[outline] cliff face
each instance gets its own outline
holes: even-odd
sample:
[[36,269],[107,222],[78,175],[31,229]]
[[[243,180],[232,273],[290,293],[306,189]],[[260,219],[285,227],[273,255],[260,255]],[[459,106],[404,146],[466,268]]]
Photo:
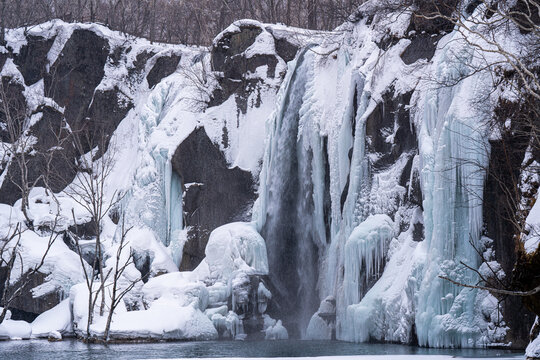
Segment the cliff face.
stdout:
[[[84,240],[83,258],[90,264],[97,255],[91,245],[96,236],[86,210],[65,194],[75,185],[80,155],[115,159],[105,185],[105,197],[122,197],[103,221],[104,266],[110,266],[118,239],[120,217],[132,229],[128,238],[134,261],[129,277],[142,279],[124,302],[127,310],[114,333],[119,338],[146,333],[122,328],[129,318],[174,303],[193,321],[200,321],[200,330],[150,333],[149,337],[195,339],[221,337],[238,338],[265,330],[268,338],[285,336],[283,326],[271,318],[282,319],[290,335],[318,339],[334,338],[349,341],[386,341],[437,347],[525,346],[534,317],[517,299],[501,299],[485,290],[466,289],[439,278],[444,276],[465,284],[477,284],[480,275],[510,281],[516,259],[535,270],[535,231],[515,235],[500,180],[524,179],[517,198],[528,201],[524,215],[535,214],[538,177],[523,170],[540,161],[539,154],[512,144],[512,127],[499,134],[489,125],[492,119],[506,125],[513,99],[488,79],[497,75],[485,70],[465,77],[468,68],[481,67],[470,45],[450,25],[421,21],[405,13],[384,12],[369,3],[335,33],[318,34],[246,20],[238,21],[216,37],[211,49],[148,43],[94,25],[51,22],[29,30],[9,30],[6,47],[0,47],[0,64],[4,106],[0,107],[0,134],[3,145],[0,184],[1,220],[7,230],[16,220],[26,225],[20,272],[27,273],[40,258],[29,249],[53,232],[62,235],[45,267],[29,283],[18,301],[11,303],[14,318],[32,319],[70,297],[74,331],[80,336],[85,314],[77,305],[85,296],[80,284],[84,281],[74,239]],[[22,181],[32,184],[28,208],[31,225],[20,210]],[[520,287],[535,286],[522,269],[514,274]],[[60,225],[50,229],[55,202],[60,205]],[[509,145],[516,150],[509,161],[500,161]],[[516,236],[529,245],[516,250]],[[15,290],[19,280],[16,276],[7,285]],[[0,293],[7,273],[0,271]],[[45,188],[46,184],[57,195],[54,200]],[[22,153],[11,145],[25,143]],[[510,119],[512,126],[519,127],[520,119]],[[102,330],[97,324],[93,331],[98,337]]]
[[[9,30],[6,47],[1,48],[3,99],[0,115],[3,145],[2,178],[0,200],[7,205],[2,212],[8,231],[12,212],[21,208],[22,182],[30,184],[28,233],[43,241],[50,232],[51,218],[37,209],[42,204],[50,205],[53,201],[44,189],[45,185],[60,196],[56,198],[62,205],[61,223],[53,233],[61,233],[55,246],[71,253],[67,263],[76,267],[77,246],[74,237],[91,243],[80,246],[85,260],[89,263],[97,256],[91,244],[96,235],[95,226],[86,212],[62,195],[64,189],[75,180],[79,155],[92,151],[97,162],[103,154],[114,161],[114,169],[106,184],[106,197],[122,193],[123,201],[104,220],[108,224],[118,223],[120,216],[143,233],[143,243],[134,253],[135,266],[145,280],[162,273],[196,269],[204,258],[210,233],[219,226],[236,221],[249,221],[256,195],[257,179],[264,146],[264,123],[273,106],[273,100],[286,71],[286,62],[293,58],[304,37],[292,29],[246,21],[231,26],[218,37],[212,49],[156,44],[122,35],[97,25],[68,24],[58,21],[41,25],[24,34],[23,30]],[[80,270],[68,275],[51,259],[42,273],[33,275],[20,296],[10,304],[14,319],[32,320],[67,297],[71,286],[83,280]],[[21,265],[24,275],[11,276],[8,292],[16,290],[39,259]],[[103,231],[103,241],[113,241],[114,232]],[[23,153],[13,153],[14,144],[24,144]],[[3,270],[0,283],[3,290],[7,274]],[[62,272],[60,283],[53,277]],[[22,171],[18,157],[26,165]]]

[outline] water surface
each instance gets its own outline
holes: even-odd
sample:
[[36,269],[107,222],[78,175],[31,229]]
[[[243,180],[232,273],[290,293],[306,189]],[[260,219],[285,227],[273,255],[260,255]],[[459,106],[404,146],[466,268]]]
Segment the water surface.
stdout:
[[489,359],[505,357],[523,358],[523,352],[517,352],[505,350],[471,349],[428,349],[409,346],[388,344],[357,344],[335,341],[300,341],[296,340],[282,341],[244,341],[177,342],[103,345],[104,344],[87,344],[74,340],[65,340],[61,342],[50,342],[43,340],[31,340],[27,341],[10,341],[0,342],[0,360],[70,360],[74,359],[91,360],[163,359],[186,358],[249,357],[296,357],[350,355],[449,355],[459,357],[480,358]]

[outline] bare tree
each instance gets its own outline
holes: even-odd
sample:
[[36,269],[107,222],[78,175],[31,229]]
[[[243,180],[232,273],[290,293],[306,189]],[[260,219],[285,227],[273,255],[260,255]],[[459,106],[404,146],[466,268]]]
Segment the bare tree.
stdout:
[[28,226],[32,228],[32,220],[28,213],[28,197],[31,190],[37,183],[40,179],[30,183],[28,177],[28,154],[32,149],[33,138],[28,135],[26,125],[26,106],[25,101],[9,95],[9,91],[5,91],[7,86],[12,86],[9,79],[0,79],[0,104],[7,135],[7,141],[2,143],[4,156],[8,158],[6,169],[12,163],[16,164],[19,175],[17,179],[10,178],[13,184],[20,190],[22,197],[21,209],[27,221]]
[[[95,238],[94,257],[91,273],[84,271],[85,278],[89,293],[89,310],[87,326],[87,338],[90,338],[90,326],[93,321],[93,312],[99,296],[100,297],[99,314],[104,315],[106,302],[104,289],[109,274],[104,274],[104,258],[102,237],[103,221],[110,211],[122,198],[115,190],[112,194],[106,194],[106,183],[114,168],[114,146],[110,146],[108,137],[103,129],[95,130],[84,129],[73,134],[73,141],[79,156],[75,164],[76,175],[73,183],[64,190],[65,194],[87,211],[90,217]],[[77,251],[84,269],[83,253],[77,236],[75,236]],[[99,281],[99,288],[95,290],[95,280]],[[91,148],[90,152],[86,153],[85,148]],[[74,217],[75,226],[77,225]]]
[[129,244],[125,241],[128,233],[132,227],[126,228],[124,215],[122,217],[120,241],[117,248],[114,269],[112,273],[113,277],[110,292],[111,292],[110,299],[110,305],[104,332],[103,340],[106,342],[110,341],[110,329],[114,313],[114,312],[123,299],[126,294],[132,290],[141,279],[139,278],[128,282],[128,285],[121,289],[119,282],[124,274],[125,270],[134,263],[133,252],[130,248],[129,254],[126,260],[122,262],[122,254]]

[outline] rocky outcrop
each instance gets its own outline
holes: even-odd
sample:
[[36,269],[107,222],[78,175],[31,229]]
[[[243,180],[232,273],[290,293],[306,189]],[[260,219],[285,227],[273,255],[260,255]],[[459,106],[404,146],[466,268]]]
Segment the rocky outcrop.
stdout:
[[431,60],[434,54],[439,40],[441,39],[442,35],[438,34],[432,35],[424,33],[412,37],[411,42],[403,52],[401,55],[401,58],[405,64],[410,65],[421,59],[424,59],[428,61]]
[[[127,69],[127,77],[122,81],[129,89],[137,88],[144,79],[146,63],[155,56],[155,63],[147,75],[148,82],[153,86],[164,77],[175,71],[181,55],[155,55],[159,52],[143,49],[137,54],[131,54],[135,59],[131,62],[127,59],[133,50],[128,41],[118,45],[93,27],[76,26],[61,48],[51,49],[56,39],[55,35],[63,25],[61,23],[53,35],[27,35],[25,44],[16,52],[8,45],[7,52],[0,53],[0,72],[4,66],[12,66],[2,78],[3,86],[8,97],[8,105],[13,122],[19,124],[11,135],[7,130],[4,106],[0,106],[0,139],[5,142],[12,142],[20,136],[24,119],[29,116],[36,120],[30,131],[37,141],[26,152],[28,173],[26,179],[30,184],[46,174],[49,187],[56,192],[60,191],[72,181],[75,175],[74,161],[80,151],[85,152],[97,146],[101,148],[100,155],[108,146],[109,138],[134,105],[133,96],[118,84],[110,86],[101,86],[107,78],[107,68]],[[13,162],[0,164],[1,171],[7,167],[5,179],[0,187],[0,202],[12,204],[20,197],[21,169]],[[29,95],[28,88],[43,80],[43,94]],[[81,148],[77,150],[73,143],[73,136],[78,137]],[[43,98],[43,103],[35,108],[36,95]],[[48,53],[61,50],[57,57]],[[39,180],[35,185],[44,186],[43,180]],[[6,64],[8,59],[13,59],[13,64]],[[19,79],[14,71],[21,73]],[[52,64],[49,59],[56,59]]]
[[44,175],[51,189],[56,192],[63,190],[73,179],[75,175],[75,169],[74,160],[76,153],[68,132],[65,128],[62,114],[56,109],[46,106],[38,108],[41,119],[29,128],[29,134],[37,139],[32,146],[32,153],[26,153],[23,161],[20,153],[12,160],[7,169],[5,180],[0,188],[0,198],[2,202],[12,204],[21,198],[21,186],[23,179],[21,164],[25,162],[26,182],[38,186],[44,186]]
[[[540,269],[540,257],[538,251],[532,254],[526,254],[520,246],[520,235],[516,225],[520,211],[516,207],[520,202],[523,209],[527,209],[527,204],[534,200],[539,184],[531,183],[525,186],[530,189],[531,193],[526,193],[515,183],[523,176],[521,172],[525,170],[523,163],[530,144],[532,134],[526,100],[522,103],[500,100],[495,109],[495,122],[500,124],[508,123],[511,127],[502,131],[500,138],[490,140],[491,151],[486,183],[483,196],[484,201],[483,212],[485,235],[492,239],[497,261],[501,265],[506,277],[505,281],[514,288],[526,291],[538,286],[538,279],[530,274],[537,274]],[[519,348],[526,346],[529,331],[535,320],[535,314],[540,313],[540,294],[524,298],[508,297],[502,302],[504,317],[508,324],[510,330],[507,336],[509,342]],[[532,154],[532,159],[540,163],[540,154]],[[508,198],[521,199],[518,203]],[[539,148],[534,145],[530,148]]]
[[56,62],[52,64],[50,73],[45,78],[45,91],[56,103],[65,108],[64,114],[67,121],[74,130],[79,130],[89,123],[87,112],[95,90],[102,80],[105,73],[104,67],[106,63],[110,49],[107,40],[88,30],[75,30],[70,38],[66,43]]
[[[30,322],[34,320],[38,315],[52,308],[61,302],[64,296],[61,291],[55,291],[36,298],[33,297],[32,289],[44,283],[46,280],[47,275],[40,272],[38,272],[29,276],[25,274],[20,278],[25,280],[20,280],[9,286],[7,292],[10,294],[17,290],[23,285],[25,285],[20,295],[14,298],[12,302],[9,305],[9,309],[12,313],[12,320],[24,320]],[[0,293],[4,291],[6,272],[6,268],[0,268]]]
[[[173,170],[180,175],[185,192],[183,198],[184,224],[188,230],[188,238],[183,248],[181,270],[193,270],[205,256],[204,252],[210,232],[219,226],[234,221],[249,220],[249,213],[255,199],[255,180],[250,172],[230,167],[222,150],[230,147],[229,131],[233,130],[224,125],[220,146],[210,140],[203,127],[197,129],[180,144],[172,159]],[[299,46],[278,31],[274,31],[272,25],[266,25],[253,21],[241,21],[232,25],[216,38],[211,49],[211,68],[217,78],[219,85],[212,94],[208,107],[215,107],[234,97],[238,116],[247,112],[249,108],[258,108],[261,104],[261,92],[266,89],[271,89],[276,92],[284,76],[285,62],[293,59]],[[216,122],[226,121],[217,114]],[[237,118],[236,127],[240,125]]]
[[[9,38],[5,48],[0,46],[0,67],[2,86],[8,102],[0,104],[0,140],[8,147],[24,138],[27,145],[24,152],[25,176],[21,172],[22,153],[18,153],[12,158],[2,156],[0,167],[3,176],[0,185],[0,202],[12,205],[21,198],[20,184],[23,179],[31,185],[44,186],[46,182],[53,192],[60,192],[73,181],[77,170],[76,159],[83,153],[99,146],[98,157],[107,149],[111,135],[134,106],[135,93],[148,90],[144,82],[146,77],[151,84],[174,72],[181,57],[160,45],[152,45],[140,39],[127,39],[100,26],[89,24],[67,24],[59,21],[39,26],[25,33],[25,39],[17,35],[15,40]],[[33,275],[22,293],[10,305],[14,318],[30,321],[43,312],[58,304],[66,295],[57,291],[34,298],[31,290],[44,283],[49,274],[44,271]],[[89,263],[93,263],[96,254],[92,240],[95,236],[94,224],[88,223],[69,228],[75,235],[88,240],[82,248],[82,256]],[[75,251],[73,240],[66,232],[63,237],[66,244]],[[5,268],[0,270],[0,283],[4,284]],[[79,147],[75,146],[74,137],[78,137]],[[14,289],[21,284],[17,283],[9,287]],[[144,258],[139,266],[144,270]],[[8,111],[10,116],[8,128]]]
[[181,59],[181,55],[174,55],[169,56],[165,56],[158,58],[155,64],[147,75],[147,79],[149,87],[152,88],[157,84],[164,78],[172,74],[176,70]]
[[[294,58],[299,48],[299,44],[294,44],[286,38],[277,36],[270,26],[266,27],[262,24],[257,22],[239,22],[232,25],[216,38],[211,50],[211,60],[212,70],[219,73],[219,88],[214,91],[209,106],[216,106],[227,100],[233,94],[238,107],[242,113],[246,113],[248,96],[254,92],[260,92],[260,88],[265,79],[256,75],[256,69],[263,66],[267,67],[265,77],[273,79],[283,79],[285,72],[276,73],[278,64],[288,62]],[[267,43],[258,50],[248,53],[247,50],[254,45],[261,35]]]
[[211,231],[224,224],[236,221],[248,220],[248,214],[255,198],[254,180],[250,172],[244,171],[238,168],[230,168],[223,154],[219,149],[208,137],[204,128],[198,128],[182,142],[175,152],[172,158],[173,170],[180,175],[184,191],[183,206],[185,225],[188,229],[188,239],[184,247],[180,270],[193,270],[205,256],[204,252]]

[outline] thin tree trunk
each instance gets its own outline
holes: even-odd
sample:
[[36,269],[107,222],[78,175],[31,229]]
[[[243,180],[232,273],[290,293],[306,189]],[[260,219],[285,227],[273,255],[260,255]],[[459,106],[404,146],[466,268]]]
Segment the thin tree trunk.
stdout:
[[6,17],[5,13],[6,5],[6,0],[1,0],[0,9],[0,45],[3,45],[5,42],[5,34],[6,28],[5,21]]
[[2,304],[3,308],[2,312],[0,315],[0,324],[3,322],[7,314],[8,308],[9,303],[6,303],[7,293],[7,292],[9,285],[9,281],[11,277],[11,272],[15,261],[17,248],[16,250],[17,245],[16,245],[13,250],[12,254],[9,261],[7,265],[7,272],[1,299],[3,302]]
[[113,286],[111,298],[111,304],[107,319],[106,325],[104,333],[104,339],[105,341],[109,341],[109,337],[110,327],[115,308],[116,297],[117,289],[117,278],[116,278],[118,271],[118,265],[117,267],[114,276],[115,276],[113,284]]
[[307,28],[312,29],[316,29],[317,27],[317,4],[316,0],[308,0],[307,9],[308,12],[307,17]]

